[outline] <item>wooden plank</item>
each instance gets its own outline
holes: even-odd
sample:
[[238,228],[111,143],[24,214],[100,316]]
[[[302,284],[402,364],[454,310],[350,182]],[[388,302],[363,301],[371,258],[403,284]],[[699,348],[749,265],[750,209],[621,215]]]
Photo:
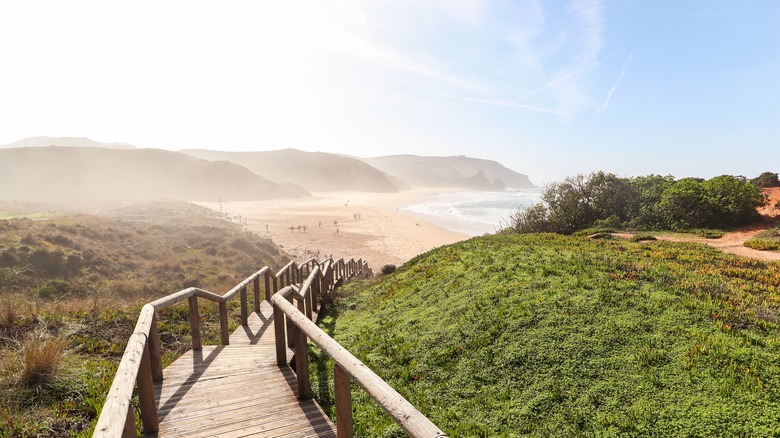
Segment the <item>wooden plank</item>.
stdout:
[[[190,350],[165,369],[165,380],[155,385],[160,423],[159,437],[180,436],[188,438],[217,436],[234,437],[250,435],[261,436],[335,436],[335,427],[314,401],[298,401],[296,394],[296,375],[284,364],[281,368],[277,364],[275,317],[273,306],[267,301],[261,301],[260,312],[249,315],[247,327],[239,327],[230,337],[230,346],[203,346],[200,351]],[[285,345],[283,357],[289,357],[290,352]]]

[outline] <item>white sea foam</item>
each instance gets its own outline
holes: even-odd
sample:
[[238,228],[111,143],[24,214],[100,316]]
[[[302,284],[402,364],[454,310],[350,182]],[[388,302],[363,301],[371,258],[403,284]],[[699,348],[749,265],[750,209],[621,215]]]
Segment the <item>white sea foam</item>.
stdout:
[[421,203],[408,206],[401,210],[406,213],[417,216],[448,230],[472,236],[495,232],[508,225],[508,221],[511,214],[521,207],[528,207],[540,201],[541,189],[518,189],[504,192],[454,192],[434,194],[433,198]]

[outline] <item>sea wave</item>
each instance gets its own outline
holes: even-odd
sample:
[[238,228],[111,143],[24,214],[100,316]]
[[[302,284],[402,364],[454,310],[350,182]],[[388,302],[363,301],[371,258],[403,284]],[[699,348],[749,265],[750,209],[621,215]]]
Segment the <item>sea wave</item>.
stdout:
[[454,192],[434,193],[432,198],[420,203],[408,206],[401,210],[405,213],[420,217],[445,229],[467,235],[474,236],[495,232],[508,225],[511,214],[521,207],[528,207],[540,202],[541,189],[517,189],[503,192]]

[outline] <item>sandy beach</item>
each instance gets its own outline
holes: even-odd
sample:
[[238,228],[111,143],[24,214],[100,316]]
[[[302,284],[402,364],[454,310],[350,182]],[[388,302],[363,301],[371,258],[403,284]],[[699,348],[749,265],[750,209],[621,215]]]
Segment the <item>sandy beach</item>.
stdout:
[[[221,202],[221,209],[235,221],[241,220],[249,230],[261,236],[268,237],[288,252],[302,258],[313,255],[362,258],[368,261],[376,272],[384,264],[400,265],[417,255],[439,246],[468,239],[468,236],[448,231],[421,219],[403,214],[402,207],[429,199],[433,195],[423,190],[414,190],[397,193],[332,192],[315,193],[309,198],[288,199],[242,202]],[[216,211],[220,211],[220,203],[198,203]]]

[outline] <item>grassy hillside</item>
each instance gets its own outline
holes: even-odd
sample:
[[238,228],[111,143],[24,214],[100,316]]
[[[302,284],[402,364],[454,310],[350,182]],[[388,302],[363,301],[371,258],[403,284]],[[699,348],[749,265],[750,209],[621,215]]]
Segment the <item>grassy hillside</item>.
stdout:
[[[47,220],[13,219],[0,221],[0,437],[33,436],[89,436],[142,304],[189,286],[196,286],[222,294],[264,265],[281,266],[289,260],[273,243],[242,230],[236,225],[214,218],[211,211],[191,204],[167,202],[129,206],[113,212],[111,217],[64,214]],[[179,305],[162,311],[159,317],[164,362],[168,363],[189,348],[190,341],[187,306]],[[205,303],[200,307],[206,343],[219,344],[219,319],[217,306]],[[238,326],[238,302],[230,303],[231,330]],[[143,222],[122,221],[121,216],[142,216],[151,220]]]
[[[336,339],[379,374],[451,436],[771,436],[780,434],[780,292],[780,265],[728,256],[701,245],[654,241],[642,243],[549,235],[503,235],[478,238],[434,250],[410,261],[392,275],[348,286],[336,313],[323,322]],[[354,389],[356,436],[399,436],[399,430],[360,390]],[[311,364],[316,395],[326,406],[333,397],[326,380],[326,363],[316,360]],[[346,310],[349,303],[356,303],[356,310]]]

